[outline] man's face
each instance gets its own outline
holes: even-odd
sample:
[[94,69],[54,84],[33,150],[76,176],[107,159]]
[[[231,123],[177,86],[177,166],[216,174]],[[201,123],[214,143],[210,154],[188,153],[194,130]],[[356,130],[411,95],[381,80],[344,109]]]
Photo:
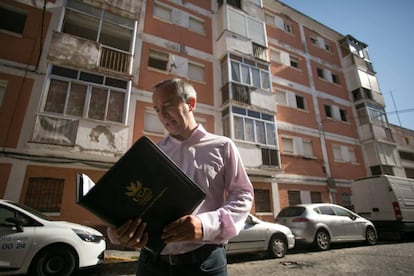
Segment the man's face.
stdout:
[[177,138],[183,140],[188,137],[188,132],[190,128],[191,121],[192,115],[189,110],[189,105],[182,100],[175,92],[170,90],[170,88],[158,88],[153,95],[153,100],[154,108],[161,122],[167,130],[172,136]]

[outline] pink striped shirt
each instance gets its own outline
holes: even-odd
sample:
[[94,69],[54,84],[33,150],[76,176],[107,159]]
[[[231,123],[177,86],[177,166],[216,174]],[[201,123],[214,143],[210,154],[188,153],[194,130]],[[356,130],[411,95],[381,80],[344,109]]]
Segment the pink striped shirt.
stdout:
[[[253,187],[244,168],[238,151],[234,143],[227,137],[212,134],[207,132],[200,124],[189,138],[184,141],[180,141],[170,136],[159,142],[159,147],[191,178],[205,191],[206,195],[205,199],[198,207],[193,214],[199,217],[203,226],[203,242],[177,242],[168,244],[160,254],[182,254],[193,250],[207,243],[218,244],[225,243],[239,233],[252,206],[253,196]],[[183,197],[176,200],[186,200],[183,193]]]

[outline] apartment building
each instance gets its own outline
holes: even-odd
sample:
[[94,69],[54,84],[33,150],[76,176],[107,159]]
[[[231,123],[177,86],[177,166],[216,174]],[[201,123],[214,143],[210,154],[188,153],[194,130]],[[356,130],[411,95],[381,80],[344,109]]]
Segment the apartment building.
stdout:
[[391,133],[397,146],[398,153],[400,158],[399,159],[405,173],[405,177],[410,178],[414,178],[414,131],[397,125],[390,124]]
[[[0,196],[24,203],[56,218],[97,226],[103,223],[75,203],[76,173],[85,172],[96,180],[143,134],[158,142],[166,133],[153,110],[151,102],[153,85],[166,78],[181,77],[192,83],[198,92],[197,120],[209,131],[231,137],[237,145],[255,190],[255,199],[252,213],[271,222],[282,207],[298,203],[332,202],[351,207],[350,184],[353,179],[374,173],[379,160],[389,160],[385,158],[372,159],[372,144],[391,145],[398,161],[397,143],[381,139],[388,136],[388,125],[380,129],[362,114],[373,114],[371,106],[376,104],[382,113],[385,105],[369,60],[355,55],[361,52],[368,54],[367,46],[350,36],[344,36],[281,2],[268,0],[145,0],[97,1],[83,0],[51,1],[3,0],[0,9],[5,18],[0,26],[0,132]],[[355,45],[362,47],[361,51],[352,50]]]

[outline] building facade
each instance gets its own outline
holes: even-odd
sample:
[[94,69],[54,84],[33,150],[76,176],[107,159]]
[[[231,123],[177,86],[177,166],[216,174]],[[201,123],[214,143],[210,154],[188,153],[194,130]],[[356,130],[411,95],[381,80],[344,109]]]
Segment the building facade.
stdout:
[[299,203],[332,202],[351,207],[350,186],[353,179],[373,174],[393,163],[395,174],[412,175],[412,161],[402,162],[388,125],[384,109],[385,104],[369,59],[366,45],[349,36],[337,32],[279,1],[263,0],[151,0],[93,1],[87,0],[43,1],[3,0],[0,6],[4,19],[0,31],[0,147],[0,197],[24,203],[54,217],[94,226],[103,225],[101,221],[75,203],[76,173],[85,172],[96,181],[143,134],[158,142],[166,134],[151,105],[153,85],[166,78],[181,77],[192,83],[198,92],[197,119],[208,131],[230,137],[235,141],[255,190],[255,199],[252,213],[271,222],[282,207]]

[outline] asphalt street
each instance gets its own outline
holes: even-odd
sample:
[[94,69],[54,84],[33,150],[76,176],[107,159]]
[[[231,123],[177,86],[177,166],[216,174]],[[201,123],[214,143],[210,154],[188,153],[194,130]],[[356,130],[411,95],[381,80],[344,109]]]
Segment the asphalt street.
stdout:
[[[381,242],[377,245],[371,246],[359,243],[332,245],[331,250],[320,252],[307,247],[299,247],[289,251],[285,257],[280,259],[271,259],[262,254],[243,254],[228,257],[228,268],[229,276],[233,276],[282,275],[297,276],[324,275],[394,275],[413,275],[414,271],[414,241],[409,241],[405,242]],[[83,275],[94,276],[92,275],[109,276],[130,276],[135,275],[136,263],[139,253],[132,251],[114,251],[108,250],[106,255],[108,260],[112,260],[111,262],[107,262],[94,269],[80,272],[76,275]]]

